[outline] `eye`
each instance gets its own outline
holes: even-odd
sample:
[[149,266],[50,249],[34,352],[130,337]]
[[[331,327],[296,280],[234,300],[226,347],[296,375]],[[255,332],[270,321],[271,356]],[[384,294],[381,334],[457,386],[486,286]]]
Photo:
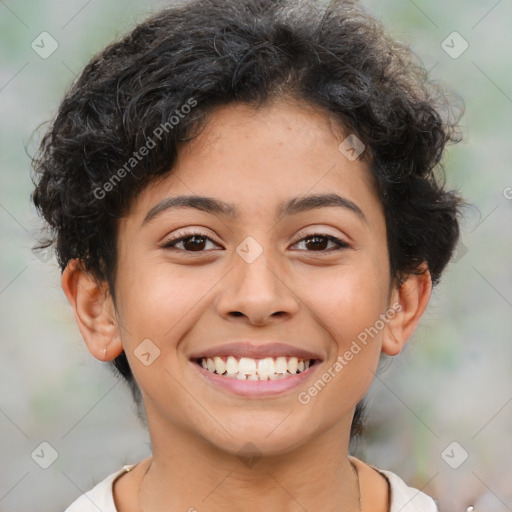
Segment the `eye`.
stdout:
[[207,235],[201,232],[191,231],[186,232],[182,232],[177,234],[177,236],[167,241],[162,247],[165,248],[175,248],[179,244],[183,244],[183,248],[177,248],[180,250],[187,252],[201,252],[205,250],[206,241],[214,242]]
[[[187,252],[201,252],[205,251],[205,244],[209,241],[213,243],[213,240],[204,233],[197,231],[180,232],[173,238],[167,241],[162,247],[169,249],[176,249]],[[306,252],[333,252],[327,249],[327,245],[331,242],[335,244],[334,250],[338,250],[351,247],[347,243],[329,234],[317,233],[312,233],[296,242],[294,245],[304,242],[308,245],[305,246],[313,249]],[[183,244],[182,248],[176,246]]]
[[313,233],[299,240],[295,245],[296,245],[302,242],[305,242],[307,246],[315,248],[320,250],[307,251],[310,252],[333,252],[331,251],[327,251],[326,247],[330,241],[331,242],[338,246],[333,249],[335,250],[339,250],[351,247],[347,243],[331,235],[322,233]]

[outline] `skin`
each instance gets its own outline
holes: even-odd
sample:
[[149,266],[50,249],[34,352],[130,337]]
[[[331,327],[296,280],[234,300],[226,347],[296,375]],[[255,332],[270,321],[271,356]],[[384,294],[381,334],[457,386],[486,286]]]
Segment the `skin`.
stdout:
[[[429,271],[409,276],[399,288],[389,273],[385,217],[366,161],[348,159],[337,148],[347,134],[322,109],[282,98],[256,110],[244,104],[232,104],[215,111],[204,131],[181,149],[172,173],[152,183],[138,195],[127,216],[119,221],[118,239],[119,257],[115,305],[105,283],[98,283],[73,259],[62,274],[62,287],[73,308],[77,323],[91,354],[101,361],[112,360],[124,349],[143,396],[153,455],[116,480],[113,491],[119,512],[140,511],[138,503],[146,511],[196,509],[201,512],[225,510],[227,503],[243,504],[243,510],[320,511],[358,510],[358,481],[348,456],[349,436],[354,409],[371,384],[381,354],[398,355],[413,332],[428,303],[432,287]],[[223,343],[243,339],[261,343],[271,338],[321,354],[322,363],[304,386],[271,398],[244,398],[215,387],[200,377],[189,355]],[[343,369],[305,406],[296,399],[299,391],[306,390],[344,354],[361,332],[372,325],[395,304],[401,308]],[[233,204],[240,212],[234,218],[187,208],[165,211],[143,225],[147,212],[165,197],[193,194],[213,197]],[[383,475],[357,459],[351,459],[358,471],[363,512],[388,511],[388,487]],[[325,207],[277,218],[276,207],[290,197],[335,193],[357,204],[366,220],[347,208]],[[200,239],[201,253],[183,241],[174,248],[161,247],[184,228],[203,231],[211,240]],[[150,339],[160,350],[159,357],[146,367],[133,353],[144,339]],[[255,239],[263,251],[251,264],[239,256],[235,250],[248,235]],[[250,468],[236,455],[248,441],[257,448],[257,462]],[[323,238],[315,246],[310,235],[326,232],[349,245],[336,250],[338,245]]]

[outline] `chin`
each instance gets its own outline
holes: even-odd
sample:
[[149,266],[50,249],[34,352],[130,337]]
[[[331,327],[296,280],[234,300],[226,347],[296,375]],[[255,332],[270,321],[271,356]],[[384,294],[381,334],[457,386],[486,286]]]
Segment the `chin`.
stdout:
[[[310,424],[292,424],[286,419],[287,414],[272,415],[275,421],[269,421],[268,417],[264,420],[251,413],[252,422],[246,419],[241,423],[236,421],[224,423],[229,433],[220,427],[203,434],[204,439],[216,449],[230,455],[235,456],[242,460],[246,458],[255,460],[262,457],[270,457],[281,456],[292,452],[309,441],[317,434]],[[293,412],[288,418],[294,417]]]

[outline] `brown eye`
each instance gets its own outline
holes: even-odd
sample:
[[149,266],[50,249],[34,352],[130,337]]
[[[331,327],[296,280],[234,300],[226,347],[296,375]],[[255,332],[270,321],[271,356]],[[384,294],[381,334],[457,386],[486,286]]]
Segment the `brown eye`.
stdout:
[[175,249],[178,244],[182,244],[183,249],[179,247],[176,249],[187,252],[201,252],[205,250],[205,246],[208,241],[213,242],[209,237],[202,233],[196,232],[198,233],[182,233],[179,235],[186,235],[184,236],[179,236],[168,241],[161,247],[166,248],[171,248]]
[[[192,232],[188,233],[179,233],[177,237],[167,241],[162,248],[175,249],[184,252],[202,252],[206,250],[206,246],[209,241],[216,245],[206,234],[198,232]],[[307,252],[330,252],[350,247],[343,241],[331,235],[318,233],[314,233],[303,238],[294,244],[304,243]],[[335,244],[335,246],[329,248],[329,243]],[[181,243],[182,247],[176,247]]]
[[296,244],[303,242],[307,248],[308,252],[331,252],[330,250],[326,250],[329,242],[333,242],[338,247],[333,250],[338,250],[343,248],[347,248],[350,246],[348,244],[337,238],[330,235],[317,233],[318,234],[312,234],[299,240]]

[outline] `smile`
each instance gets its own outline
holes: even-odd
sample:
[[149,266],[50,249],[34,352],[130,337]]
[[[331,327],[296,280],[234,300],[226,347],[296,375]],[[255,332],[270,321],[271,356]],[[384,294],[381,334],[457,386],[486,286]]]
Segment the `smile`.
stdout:
[[306,385],[309,380],[313,379],[325,358],[321,352],[313,352],[305,348],[288,343],[266,339],[256,343],[252,340],[239,340],[199,350],[189,355],[189,359],[195,372],[213,389],[248,398],[265,398],[275,397],[291,393]]
[[245,357],[238,358],[234,356],[216,356],[199,358],[198,362],[204,369],[211,373],[228,378],[241,380],[258,381],[286,379],[290,377],[301,373],[309,368],[315,361],[311,359],[305,359],[294,357],[267,357],[260,359]]

